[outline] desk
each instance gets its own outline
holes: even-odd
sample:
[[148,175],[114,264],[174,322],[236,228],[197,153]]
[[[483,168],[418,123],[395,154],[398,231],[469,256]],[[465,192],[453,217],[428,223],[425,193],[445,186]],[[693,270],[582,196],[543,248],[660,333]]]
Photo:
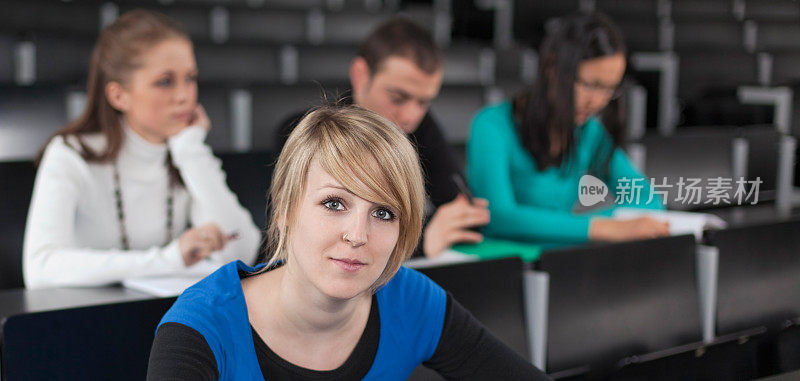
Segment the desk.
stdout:
[[800,370],[792,371],[764,378],[761,378],[754,381],[795,381],[800,380]]
[[[758,224],[770,223],[785,220],[785,218],[780,218],[777,214],[774,203],[766,202],[755,205],[750,205],[711,209],[701,212],[711,213],[721,218],[728,223],[728,228]],[[791,217],[795,218],[800,216],[800,208],[794,208],[791,213]]]
[[59,288],[32,290],[20,289],[0,290],[0,322],[8,317],[20,314],[90,306],[140,300],[153,299],[151,295],[119,287],[105,287],[103,288]]
[[140,380],[145,378],[150,348],[157,324],[176,298],[156,298],[146,294],[118,287],[101,288],[68,288],[33,290],[19,289],[0,291],[0,346],[2,365],[0,370],[3,380],[102,379],[127,380]]

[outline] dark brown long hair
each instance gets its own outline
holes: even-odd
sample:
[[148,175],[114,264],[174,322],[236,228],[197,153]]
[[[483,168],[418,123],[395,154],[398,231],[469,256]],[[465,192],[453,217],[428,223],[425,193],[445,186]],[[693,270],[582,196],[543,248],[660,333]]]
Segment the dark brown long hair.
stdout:
[[[87,104],[81,115],[74,121],[69,123],[55,133],[48,141],[57,136],[67,137],[74,136],[80,147],[74,147],[87,162],[107,162],[115,160],[122,145],[124,136],[120,122],[121,112],[112,107],[105,95],[105,87],[111,82],[126,83],[132,72],[141,66],[141,56],[148,49],[165,40],[173,38],[182,38],[189,42],[189,37],[175,21],[160,13],[144,10],[132,10],[124,14],[102,31],[92,51],[87,84]],[[105,136],[107,143],[103,151],[95,151],[84,142],[85,134],[100,132]],[[173,179],[179,180],[173,167],[170,163],[170,170]],[[37,164],[41,159],[44,147],[37,157]]]
[[[534,85],[518,94],[512,102],[518,133],[523,146],[535,159],[540,170],[553,166],[559,167],[573,152],[575,143],[574,134],[575,127],[574,90],[577,70],[581,61],[621,53],[626,55],[626,48],[620,29],[607,17],[599,13],[585,14],[578,13],[564,17],[548,35],[540,47],[540,59],[537,79]],[[607,170],[608,162],[615,147],[621,143],[623,121],[619,118],[624,111],[624,104],[620,102],[612,102],[602,114],[609,119],[607,126],[614,142],[608,147],[600,147],[600,160],[593,160],[592,172],[597,172],[601,178]],[[551,140],[551,133],[555,133],[562,141],[560,153],[555,157],[550,156]]]

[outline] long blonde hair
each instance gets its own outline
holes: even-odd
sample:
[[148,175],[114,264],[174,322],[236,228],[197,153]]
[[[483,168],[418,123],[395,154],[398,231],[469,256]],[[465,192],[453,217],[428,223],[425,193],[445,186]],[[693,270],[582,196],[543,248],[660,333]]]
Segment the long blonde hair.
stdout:
[[422,229],[424,201],[425,197],[423,179],[417,152],[406,136],[388,120],[373,112],[357,106],[324,106],[311,111],[298,124],[289,137],[279,157],[273,174],[269,201],[271,209],[267,234],[269,264],[288,260],[287,243],[291,233],[288,228],[295,220],[294,213],[305,189],[309,167],[314,159],[318,160],[324,170],[355,195],[368,201],[387,205],[397,212],[400,226],[398,239],[386,267],[370,291],[376,290],[391,279],[418,244]]

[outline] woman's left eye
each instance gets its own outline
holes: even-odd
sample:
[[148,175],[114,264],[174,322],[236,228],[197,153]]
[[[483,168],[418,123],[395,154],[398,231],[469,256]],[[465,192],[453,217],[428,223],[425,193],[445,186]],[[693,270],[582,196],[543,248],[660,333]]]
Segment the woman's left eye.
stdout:
[[386,209],[379,209],[374,212],[373,211],[373,216],[385,221],[391,221],[395,219],[395,214],[390,211]]

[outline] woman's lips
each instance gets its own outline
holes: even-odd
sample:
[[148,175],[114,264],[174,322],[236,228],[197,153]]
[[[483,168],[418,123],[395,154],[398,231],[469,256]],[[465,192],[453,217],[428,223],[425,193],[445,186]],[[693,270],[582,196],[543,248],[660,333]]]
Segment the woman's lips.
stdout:
[[354,259],[340,258],[342,259],[331,258],[331,260],[344,270],[348,272],[356,272],[366,266],[366,264]]

